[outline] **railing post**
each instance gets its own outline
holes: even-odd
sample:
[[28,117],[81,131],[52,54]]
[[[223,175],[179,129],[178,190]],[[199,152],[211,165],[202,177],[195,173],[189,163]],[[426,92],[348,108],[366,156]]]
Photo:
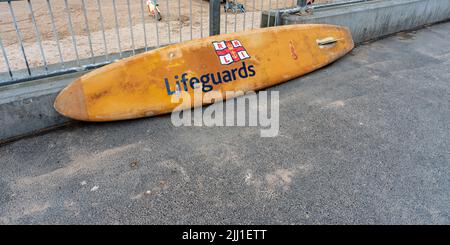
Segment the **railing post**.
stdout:
[[211,36],[220,34],[220,4],[221,0],[210,0],[209,3],[209,35]]
[[306,5],[306,0],[297,0],[297,6],[301,7],[305,7]]

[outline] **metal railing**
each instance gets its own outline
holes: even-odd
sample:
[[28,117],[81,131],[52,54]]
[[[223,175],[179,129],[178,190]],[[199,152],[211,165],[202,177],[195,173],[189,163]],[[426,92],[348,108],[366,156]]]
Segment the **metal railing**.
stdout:
[[[260,27],[261,18],[264,11],[272,12],[278,9],[291,9],[305,4],[306,0],[228,0],[224,3],[220,0],[158,0],[162,18],[160,22],[153,16],[149,15],[145,0],[27,0],[13,1],[0,0],[0,50],[2,58],[0,65],[0,85],[3,85],[99,67],[117,60],[161,46],[216,34],[243,31]],[[327,3],[333,0],[315,0],[319,3]]]

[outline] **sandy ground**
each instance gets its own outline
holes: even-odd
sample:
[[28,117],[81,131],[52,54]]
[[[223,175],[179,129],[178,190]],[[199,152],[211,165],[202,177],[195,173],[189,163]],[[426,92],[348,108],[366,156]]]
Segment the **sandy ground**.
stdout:
[[[88,25],[87,27],[83,13],[81,0],[68,0],[77,49],[80,59],[103,55],[107,52],[112,53],[119,52],[119,43],[122,51],[127,50],[143,48],[146,42],[148,47],[188,40],[192,38],[197,38],[208,35],[209,25],[208,2],[201,0],[163,0],[159,2],[163,20],[159,22],[155,21],[153,17],[146,14],[143,21],[141,13],[141,3],[137,0],[129,0],[132,26],[130,29],[127,0],[116,0],[120,40],[118,40],[112,0],[99,0],[103,14],[106,43],[106,50],[103,39],[100,15],[98,9],[97,0],[85,0],[87,13]],[[236,14],[229,13],[226,15],[222,10],[221,21],[221,33],[238,31],[259,27],[261,10],[294,6],[297,0],[241,0],[245,5],[248,12]],[[26,55],[31,67],[43,66],[43,61],[32,22],[32,18],[26,1],[14,1],[13,6],[18,25],[22,36]],[[12,70],[16,70],[26,68],[7,3],[0,3],[0,33]],[[46,60],[50,64],[60,63],[60,58],[48,11],[46,0],[33,0],[32,3],[38,29],[40,30],[42,43]],[[76,60],[76,55],[74,45],[68,24],[68,20],[63,1],[51,1],[53,13],[63,59],[65,61]],[[3,56],[0,63],[0,72],[7,71]],[[91,36],[92,52],[88,36],[88,28]],[[328,2],[328,0],[319,1],[315,2]],[[192,5],[192,15],[189,13]]]

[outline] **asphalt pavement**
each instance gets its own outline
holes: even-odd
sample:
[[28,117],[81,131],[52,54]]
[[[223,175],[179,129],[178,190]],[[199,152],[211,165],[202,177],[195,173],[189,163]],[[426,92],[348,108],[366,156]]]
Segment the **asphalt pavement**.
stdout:
[[342,59],[320,70],[269,89],[280,93],[280,136],[272,138],[261,138],[259,127],[173,127],[169,115],[129,121],[97,124],[79,123],[40,135],[23,139],[0,147],[0,224],[450,224],[450,23],[443,23],[412,32],[404,33],[359,46]]

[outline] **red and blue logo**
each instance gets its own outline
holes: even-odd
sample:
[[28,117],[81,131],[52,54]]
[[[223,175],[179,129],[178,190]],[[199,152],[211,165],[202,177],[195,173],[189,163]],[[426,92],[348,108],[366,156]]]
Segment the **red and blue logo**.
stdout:
[[250,57],[245,49],[239,40],[231,40],[227,41],[223,41],[213,42],[213,45],[222,65],[228,65],[234,62],[236,62],[250,58]]

